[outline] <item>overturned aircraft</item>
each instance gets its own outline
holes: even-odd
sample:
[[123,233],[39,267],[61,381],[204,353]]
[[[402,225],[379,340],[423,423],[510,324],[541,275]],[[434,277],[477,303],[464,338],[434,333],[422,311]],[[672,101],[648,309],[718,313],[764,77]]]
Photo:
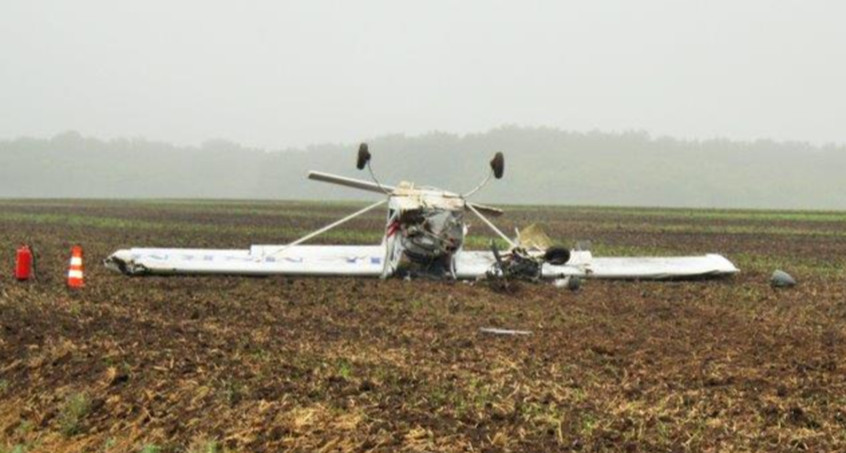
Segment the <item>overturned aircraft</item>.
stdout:
[[[589,250],[573,250],[554,246],[537,225],[518,231],[516,239],[506,235],[488,218],[502,215],[501,209],[467,201],[493,178],[502,179],[505,164],[502,153],[497,153],[490,163],[490,171],[483,181],[465,195],[430,187],[420,187],[404,181],[393,187],[381,184],[370,166],[371,155],[366,144],[362,144],[358,152],[357,169],[369,171],[372,182],[313,171],[307,176],[311,179],[380,194],[382,199],[354,213],[287,244],[279,245],[254,245],[247,249],[135,248],[116,251],[103,262],[107,267],[128,275],[175,274],[282,275],[380,277],[424,275],[455,279],[476,279],[488,277],[517,277],[537,280],[569,277],[616,279],[675,279],[716,277],[734,274],[740,271],[725,257],[715,254],[681,257],[594,257]],[[387,218],[383,239],[379,245],[303,245],[309,240],[382,205],[387,205]],[[464,250],[468,227],[464,217],[469,213],[475,216],[509,246],[500,251],[492,242],[490,250]]]

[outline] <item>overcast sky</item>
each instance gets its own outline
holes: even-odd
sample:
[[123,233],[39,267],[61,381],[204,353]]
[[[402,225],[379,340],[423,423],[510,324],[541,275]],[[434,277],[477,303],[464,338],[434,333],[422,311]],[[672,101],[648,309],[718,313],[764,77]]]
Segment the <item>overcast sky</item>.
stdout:
[[197,144],[212,138],[227,138],[247,145],[276,148],[326,142],[350,142],[387,133],[417,134],[434,130],[460,133],[479,132],[505,124],[611,131],[643,129],[659,136],[797,139],[818,143],[846,141],[846,2],[840,1],[533,1],[264,1],[3,1],[0,7],[0,137],[49,136],[70,129],[98,137],[140,136],[183,144]]

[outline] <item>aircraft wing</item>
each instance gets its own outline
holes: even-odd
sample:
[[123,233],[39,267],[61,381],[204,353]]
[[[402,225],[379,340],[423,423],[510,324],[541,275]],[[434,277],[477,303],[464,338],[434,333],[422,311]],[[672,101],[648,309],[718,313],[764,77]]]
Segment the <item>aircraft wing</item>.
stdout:
[[245,250],[229,249],[136,248],[120,250],[108,257],[104,262],[107,267],[130,275],[153,274],[185,274],[284,275],[341,276],[380,276],[383,270],[386,251],[385,245],[341,245],[303,245],[290,247],[257,245]]
[[[245,250],[227,249],[135,248],[117,251],[105,260],[106,266],[129,275],[152,274],[202,274],[340,276],[379,277],[383,274],[386,252],[385,245],[303,245],[291,247],[257,245]],[[593,257],[589,251],[573,251],[567,265],[543,264],[542,274],[544,278],[559,278],[569,276],[610,279],[648,279],[657,280],[714,277],[734,274],[740,271],[723,256],[714,254],[682,257]],[[456,276],[460,279],[474,279],[484,276],[493,266],[495,259],[491,251],[461,251],[456,256]]]
[[647,279],[660,280],[694,278],[720,277],[738,273],[739,269],[725,257],[717,254],[709,254],[701,256],[667,257],[601,257],[593,258],[591,265],[591,277],[595,278],[616,279]]
[[[570,260],[564,265],[543,264],[542,276],[549,279],[570,276],[609,279],[640,279],[659,280],[716,277],[735,274],[739,271],[732,263],[721,255],[711,254],[699,256],[673,257],[593,257],[589,251],[572,251]],[[491,251],[462,251],[456,257],[456,274],[458,278],[469,279],[484,276],[493,266],[495,259]]]

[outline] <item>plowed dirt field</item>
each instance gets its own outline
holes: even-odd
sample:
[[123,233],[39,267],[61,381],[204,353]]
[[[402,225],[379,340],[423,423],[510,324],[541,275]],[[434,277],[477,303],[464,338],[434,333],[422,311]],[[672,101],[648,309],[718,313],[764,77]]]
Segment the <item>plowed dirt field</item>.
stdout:
[[[673,282],[585,282],[578,292],[525,283],[505,294],[482,283],[351,279],[199,277],[127,277],[108,272],[99,262],[114,250],[134,246],[248,247],[252,243],[283,243],[354,210],[358,205],[267,202],[204,202],[30,201],[0,201],[0,452],[545,451],[845,451],[846,442],[846,213],[767,212],[518,207],[496,221],[507,231],[537,221],[565,245],[589,239],[596,255],[723,253],[743,270],[737,277],[715,281]],[[316,242],[374,243],[379,240],[383,216],[373,214]],[[11,277],[15,250],[22,241],[34,245],[38,260],[38,280],[19,285]],[[71,246],[78,243],[85,249],[86,288],[72,293],[63,286]],[[767,279],[776,267],[789,271],[800,283],[795,289],[772,290]],[[495,336],[479,332],[483,326],[529,330],[529,336]],[[489,237],[475,221],[471,246],[483,248]]]

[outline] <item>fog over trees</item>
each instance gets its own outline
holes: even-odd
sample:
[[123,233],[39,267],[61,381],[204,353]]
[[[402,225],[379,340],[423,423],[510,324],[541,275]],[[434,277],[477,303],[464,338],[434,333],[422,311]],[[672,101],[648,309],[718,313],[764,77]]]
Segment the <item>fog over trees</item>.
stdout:
[[[386,184],[407,180],[460,192],[470,190],[488,171],[487,163],[497,150],[506,153],[506,171],[503,180],[494,182],[478,196],[480,201],[515,204],[658,206],[735,208],[846,209],[846,146],[818,146],[797,142],[708,140],[685,141],[638,132],[615,133],[594,132],[580,133],[548,128],[527,128],[508,126],[478,134],[460,135],[436,132],[417,136],[390,135],[368,139],[376,173]],[[245,147],[227,140],[211,140],[198,147],[181,147],[140,138],[103,140],[68,131],[50,138],[22,138],[0,141],[0,197],[187,198],[268,199],[373,199],[376,195],[306,180],[308,170],[319,170],[365,179],[370,176],[354,168],[358,143],[314,145],[304,149],[266,150]]]

